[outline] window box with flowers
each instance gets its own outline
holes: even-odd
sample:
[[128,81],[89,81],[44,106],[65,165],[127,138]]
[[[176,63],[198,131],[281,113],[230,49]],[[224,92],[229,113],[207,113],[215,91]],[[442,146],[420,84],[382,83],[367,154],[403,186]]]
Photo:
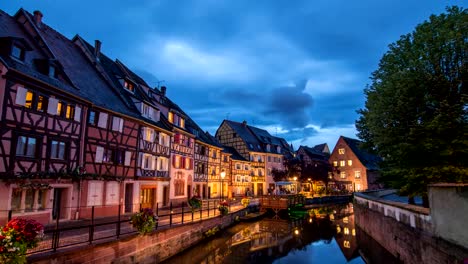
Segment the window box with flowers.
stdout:
[[0,263],[27,263],[26,256],[27,250],[36,247],[38,242],[43,236],[43,225],[36,221],[31,219],[23,219],[17,218],[8,222],[5,226],[0,228]]
[[158,217],[156,216],[151,208],[142,208],[139,213],[137,213],[131,216],[130,223],[133,227],[137,229],[137,232],[141,235],[146,235],[151,233],[157,228],[158,224]]
[[225,201],[223,201],[219,204],[218,209],[219,211],[222,216],[227,215],[229,212],[229,206],[227,202]]

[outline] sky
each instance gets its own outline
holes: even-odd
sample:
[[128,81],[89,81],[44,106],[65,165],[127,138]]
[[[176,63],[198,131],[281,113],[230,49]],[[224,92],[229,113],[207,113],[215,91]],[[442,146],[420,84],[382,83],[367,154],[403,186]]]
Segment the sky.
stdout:
[[412,32],[416,25],[428,19],[430,15],[443,13],[447,6],[456,5],[466,7],[462,0],[361,0],[357,1],[337,0],[176,0],[96,0],[92,1],[86,0],[1,0],[0,8],[13,16],[21,6],[29,12],[39,10],[44,14],[43,21],[70,39],[78,34],[92,44],[98,38],[102,43],[102,51],[108,56],[122,61],[154,87],[163,85],[167,87],[167,95],[185,111],[203,129],[213,134],[224,119],[241,122],[245,120],[250,125],[266,129],[274,136],[283,137],[297,149],[301,145],[312,146],[326,142],[332,150],[340,135],[356,138],[355,120],[359,118],[356,110],[364,107],[365,99],[363,91],[370,82],[371,73],[376,70],[380,59],[387,50],[388,45],[398,40],[401,35]]

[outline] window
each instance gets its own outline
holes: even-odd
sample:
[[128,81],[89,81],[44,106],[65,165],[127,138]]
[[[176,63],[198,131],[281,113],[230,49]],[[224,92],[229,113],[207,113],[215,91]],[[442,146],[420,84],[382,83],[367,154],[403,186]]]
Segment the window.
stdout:
[[16,156],[32,157],[36,157],[37,147],[37,139],[33,137],[23,136],[19,136],[18,139],[16,147]]
[[236,170],[241,170],[241,164],[237,163],[236,164]]
[[244,169],[245,170],[249,170],[249,165],[245,164]]
[[356,191],[360,191],[361,189],[361,184],[356,184]]
[[340,178],[345,179],[346,177],[346,172],[340,172]]
[[272,175],[272,170],[273,169],[269,168],[267,170],[267,175],[270,176]]
[[163,133],[159,133],[159,144],[165,146],[167,146],[168,148],[170,140],[169,135]]
[[182,118],[181,117],[179,121],[179,125],[181,128],[185,128],[185,120]]
[[361,171],[355,171],[355,178],[360,178],[361,176]]
[[143,116],[150,117],[150,107],[148,105],[144,104],[142,104],[142,112]]
[[103,191],[103,182],[97,181],[90,181],[88,185],[88,189],[87,206],[98,206],[102,205]]
[[172,112],[168,112],[168,120],[170,123],[174,123],[174,114]]
[[66,156],[65,157],[66,151],[66,143],[61,141],[53,140],[51,141],[50,150],[50,157],[53,159],[59,159],[64,160]]
[[120,194],[119,184],[116,182],[108,182],[106,186],[106,205],[114,205],[119,203],[119,192]]
[[174,192],[175,196],[182,196],[184,195],[185,187],[185,182],[183,174],[180,172],[178,172],[175,177],[174,182]]
[[37,105],[36,110],[41,112],[45,112],[48,106],[48,98],[44,96],[40,95],[38,95],[37,100]]
[[345,149],[343,148],[339,148],[338,151],[339,154],[345,154]]
[[185,160],[185,169],[191,169],[191,160],[192,159],[188,158],[183,159]]
[[281,147],[279,146],[277,146],[277,153],[281,153]]
[[352,160],[348,160],[348,162],[347,160],[348,166],[352,166]]
[[114,162],[113,155],[113,150],[109,149],[104,149],[102,160],[102,162],[105,162],[110,163]]
[[32,108],[33,104],[33,99],[34,95],[33,92],[32,92],[28,90],[26,93],[26,97],[24,106],[27,108]]
[[271,156],[267,156],[267,161],[270,162],[271,162]]
[[97,125],[97,113],[95,111],[91,110],[90,109],[88,120],[88,124],[95,126]]
[[145,127],[143,128],[144,134],[144,140],[147,141],[152,142],[154,137],[154,130],[150,128]]
[[134,88],[135,89],[133,84],[128,81],[124,81],[124,88],[129,91],[132,92],[134,92]]
[[75,114],[75,107],[71,105],[67,105],[66,107],[65,118],[69,119],[73,119]]
[[103,128],[107,128],[107,126],[108,114],[106,113],[101,112],[100,114],[99,112],[98,127]]
[[115,149],[115,156],[114,160],[117,165],[124,165],[125,159],[125,151],[121,149],[117,149],[116,151]]
[[61,116],[65,115],[64,114],[64,103],[62,101],[58,101],[57,104],[56,115]]
[[266,146],[266,149],[269,153],[270,151],[270,145],[268,143]]
[[16,45],[13,45],[12,48],[11,52],[11,56],[19,60],[23,61],[25,57],[25,50],[22,48]]
[[[163,157],[158,157],[157,162],[157,170],[160,171],[168,171],[168,159]],[[203,163],[202,165],[204,165]]]
[[142,163],[142,167],[143,169],[147,169],[147,170],[151,169],[152,156],[148,154],[144,154],[143,156]]
[[181,157],[179,156],[174,156],[175,160],[174,167],[176,168],[180,168],[181,166]]
[[49,77],[56,78],[57,75],[55,74],[57,74],[56,67],[51,65],[49,67]]
[[15,212],[19,212],[24,211],[22,212],[40,211],[45,209],[47,200],[48,189],[26,189],[14,188],[12,191],[11,210]]
[[341,160],[340,162],[340,166],[343,167],[344,167],[346,163],[345,160]]
[[338,165],[338,161],[333,161],[333,166],[337,167]]

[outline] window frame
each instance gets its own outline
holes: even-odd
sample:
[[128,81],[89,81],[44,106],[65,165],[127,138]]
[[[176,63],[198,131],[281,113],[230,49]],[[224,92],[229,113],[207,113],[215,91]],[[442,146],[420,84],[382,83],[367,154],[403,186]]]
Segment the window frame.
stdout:
[[[53,138],[54,139],[51,139],[48,145],[49,149],[49,157],[54,160],[60,160],[64,161],[68,159],[68,142]],[[63,157],[57,157],[57,156],[60,151],[60,146],[62,142],[63,144]],[[53,143],[55,142],[59,143],[57,144],[55,152],[56,152],[56,155],[53,155]]]
[[[39,146],[41,145],[40,139],[41,138],[32,136],[32,135],[21,134],[16,137],[15,152],[14,152],[16,157],[27,158],[34,158],[32,159],[38,158],[38,155],[40,152]],[[34,151],[33,155],[27,155],[29,151],[28,150],[29,142],[30,138],[35,140],[34,145]],[[18,154],[18,144],[20,141],[21,136],[22,137],[26,138],[23,149],[22,153]]]

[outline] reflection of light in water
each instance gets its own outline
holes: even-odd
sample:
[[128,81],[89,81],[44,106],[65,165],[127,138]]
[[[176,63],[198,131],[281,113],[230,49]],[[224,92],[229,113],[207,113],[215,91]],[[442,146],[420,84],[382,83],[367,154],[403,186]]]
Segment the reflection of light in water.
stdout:
[[349,228],[347,227],[344,228],[344,233],[345,235],[349,235]]
[[329,218],[331,218],[329,219],[333,221],[334,219],[334,214],[330,214]]
[[294,232],[295,235],[299,235],[299,229],[295,229]]
[[343,219],[343,223],[348,223],[349,221],[348,217],[344,217]]
[[350,242],[347,240],[346,239],[343,243],[343,246],[346,248],[350,248]]
[[356,234],[356,232],[354,228],[352,230],[352,236],[355,236]]
[[338,224],[337,226],[337,233],[340,233],[341,232],[341,228]]
[[309,218],[309,223],[312,223],[313,221],[313,219],[311,218]]

